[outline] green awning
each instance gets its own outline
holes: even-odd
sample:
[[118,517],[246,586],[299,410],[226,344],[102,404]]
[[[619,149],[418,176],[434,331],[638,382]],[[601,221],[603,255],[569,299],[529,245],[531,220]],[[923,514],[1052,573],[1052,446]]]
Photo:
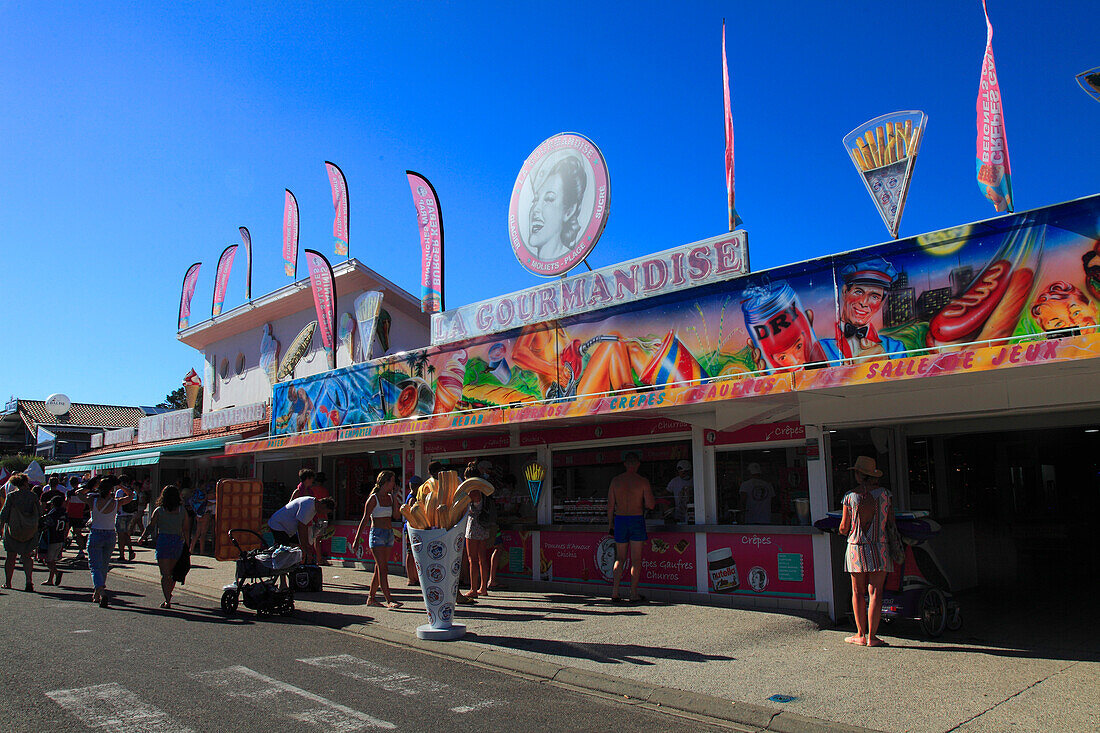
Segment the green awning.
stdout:
[[158,447],[154,450],[131,450],[102,455],[75,461],[71,463],[48,466],[44,470],[46,474],[62,473],[66,474],[133,466],[158,464],[163,458],[185,458],[196,453],[221,450],[228,441],[239,439],[240,435],[230,435]]

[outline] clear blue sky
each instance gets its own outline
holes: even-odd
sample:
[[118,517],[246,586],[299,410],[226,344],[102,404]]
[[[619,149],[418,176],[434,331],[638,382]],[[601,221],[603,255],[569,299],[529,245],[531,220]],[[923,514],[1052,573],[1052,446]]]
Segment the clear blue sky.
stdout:
[[[726,229],[719,23],[726,17],[737,148],[738,208],[745,221],[754,270],[877,243],[887,234],[839,141],[855,125],[885,112],[918,107],[930,116],[901,232],[905,236],[994,215],[974,182],[975,100],[985,35],[979,0],[936,0],[917,4],[876,2],[551,4],[366,3],[0,3],[0,142],[0,242],[6,279],[0,291],[0,396],[39,398],[60,390],[76,401],[153,405],[201,358],[174,339],[180,282],[187,265],[203,260],[192,320],[208,318],[216,257],[245,224],[254,242],[254,295],[285,285],[280,252],[283,187],[293,189],[301,206],[301,246],[331,252],[331,200],[323,160],[340,164],[350,182],[352,255],[419,295],[419,243],[405,168],[425,173],[440,193],[446,229],[447,303],[450,307],[536,284],[511,255],[506,232],[507,203],[519,166],[540,141],[562,130],[584,133],[602,148],[613,180],[609,224],[590,261],[596,267],[722,233]],[[1100,63],[1095,2],[990,2],[1018,211],[1100,191],[1100,107],[1077,88],[1073,74]],[[226,307],[243,302],[245,260],[239,252]]]

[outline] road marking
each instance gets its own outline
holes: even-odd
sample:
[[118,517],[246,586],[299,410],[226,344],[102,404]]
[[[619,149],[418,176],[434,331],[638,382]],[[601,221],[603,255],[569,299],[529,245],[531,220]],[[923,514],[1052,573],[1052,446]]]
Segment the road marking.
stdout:
[[72,630],[71,633],[77,634],[90,633],[93,631],[90,629],[81,629],[79,630]]
[[[332,671],[354,680],[376,685],[385,690],[407,696],[423,695],[448,704],[454,702],[455,697],[466,693],[453,688],[447,684],[416,676],[347,654],[336,655],[296,660],[302,663]],[[489,707],[500,705],[498,700],[482,700],[469,705],[464,705],[448,708],[453,712],[462,714]]]
[[97,728],[116,733],[194,733],[191,729],[178,722],[155,706],[144,702],[129,690],[116,683],[108,683],[88,687],[52,691],[44,694],[75,716],[89,728]]
[[330,656],[302,659],[296,660],[302,663],[334,671],[346,677],[363,682],[376,685],[384,690],[407,696],[412,696],[427,693],[440,693],[447,687],[445,684],[415,676],[350,655],[343,654]]
[[262,674],[243,666],[234,667],[191,675],[197,680],[234,698],[242,698],[267,710],[322,729],[348,733],[373,728],[396,729],[394,724],[339,704],[318,695]]

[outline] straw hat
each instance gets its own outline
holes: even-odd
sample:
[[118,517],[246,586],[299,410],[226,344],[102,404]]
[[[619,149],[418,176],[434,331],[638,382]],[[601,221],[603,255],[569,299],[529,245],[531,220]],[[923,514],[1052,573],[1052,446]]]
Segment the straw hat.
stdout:
[[875,459],[867,456],[859,456],[856,460],[854,465],[848,469],[853,470],[868,476],[875,477],[880,477],[884,474],[879,469],[878,471]]
[[475,490],[480,491],[484,496],[492,495],[496,489],[493,484],[481,478],[470,478],[463,481],[458,488],[460,490],[465,489],[467,492]]

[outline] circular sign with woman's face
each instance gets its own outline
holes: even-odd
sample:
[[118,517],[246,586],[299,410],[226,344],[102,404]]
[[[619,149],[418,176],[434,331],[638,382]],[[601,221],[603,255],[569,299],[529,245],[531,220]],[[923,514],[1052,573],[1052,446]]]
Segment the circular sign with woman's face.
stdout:
[[551,277],[563,275],[584,260],[596,244],[606,224],[609,210],[610,190],[609,176],[604,158],[595,144],[583,136],[571,133],[561,133],[544,141],[526,160],[514,185],[509,207],[509,237],[515,255],[523,266],[537,275]]

